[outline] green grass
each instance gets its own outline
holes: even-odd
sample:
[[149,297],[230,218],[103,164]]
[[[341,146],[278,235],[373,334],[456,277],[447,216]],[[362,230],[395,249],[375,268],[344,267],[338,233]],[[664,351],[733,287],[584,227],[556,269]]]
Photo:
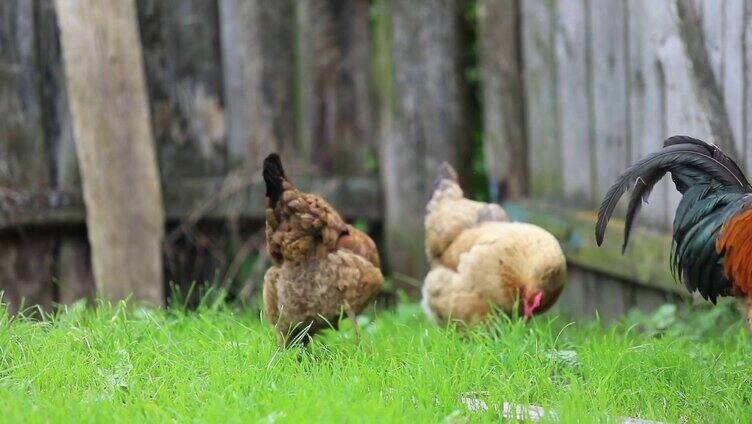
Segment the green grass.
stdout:
[[[413,422],[498,422],[500,418],[493,406],[508,402],[539,405],[556,410],[563,422],[603,422],[621,415],[673,422],[752,422],[752,368],[748,333],[737,323],[716,329],[706,327],[701,334],[684,329],[675,330],[660,317],[635,318],[648,324],[601,328],[595,323],[573,324],[552,315],[527,324],[501,318],[488,327],[466,332],[438,328],[425,322],[416,306],[406,304],[391,312],[376,312],[373,320],[363,319],[363,339],[359,347],[353,344],[350,331],[326,332],[308,347],[278,351],[270,328],[255,314],[223,307],[205,308],[197,312],[137,310],[106,306],[90,310],[77,306],[39,322],[0,315],[0,406],[4,422],[282,422]],[[490,408],[485,411],[469,411],[462,398],[482,399]]]

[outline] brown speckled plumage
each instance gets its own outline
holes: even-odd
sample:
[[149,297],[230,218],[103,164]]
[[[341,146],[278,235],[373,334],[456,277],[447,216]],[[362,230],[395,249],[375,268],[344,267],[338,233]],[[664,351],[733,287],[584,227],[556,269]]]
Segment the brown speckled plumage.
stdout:
[[432,267],[423,284],[423,308],[427,315],[443,325],[452,320],[472,324],[482,319],[495,307],[510,314],[518,297],[521,303],[530,302],[536,293],[544,293],[534,313],[542,313],[555,303],[563,288],[566,271],[566,261],[557,240],[549,232],[530,224],[508,222],[502,207],[464,199],[454,173],[442,169],[433,195],[427,206],[425,222],[426,232],[426,252]]
[[275,328],[280,345],[287,345],[306,329],[308,337],[321,329],[337,326],[340,317],[345,314],[352,319],[363,310],[379,289],[383,279],[379,267],[379,257],[375,244],[367,235],[345,223],[335,209],[324,200],[312,194],[300,192],[286,179],[278,158],[275,154],[264,161],[264,175],[267,185],[266,214],[266,237],[268,250],[275,263],[267,272],[264,279],[263,298],[266,317]]

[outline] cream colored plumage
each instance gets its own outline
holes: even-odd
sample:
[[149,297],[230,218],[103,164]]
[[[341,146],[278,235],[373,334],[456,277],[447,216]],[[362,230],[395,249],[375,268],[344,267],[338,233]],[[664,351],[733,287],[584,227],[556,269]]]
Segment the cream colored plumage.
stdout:
[[425,226],[425,244],[427,257],[432,264],[462,231],[476,226],[479,222],[492,221],[508,221],[507,215],[499,205],[475,201],[464,198],[463,191],[457,183],[458,178],[455,170],[448,163],[443,163],[440,168],[440,174],[436,182],[433,194],[426,207]]
[[435,191],[428,205],[425,221],[426,231],[426,252],[432,268],[424,280],[422,305],[427,315],[443,325],[454,319],[471,325],[480,320],[496,307],[507,313],[512,313],[516,300],[520,298],[520,308],[527,317],[544,312],[556,301],[563,288],[566,271],[566,261],[558,242],[551,234],[537,226],[525,223],[508,222],[506,214],[500,206],[465,200],[454,172],[448,165],[443,164]]

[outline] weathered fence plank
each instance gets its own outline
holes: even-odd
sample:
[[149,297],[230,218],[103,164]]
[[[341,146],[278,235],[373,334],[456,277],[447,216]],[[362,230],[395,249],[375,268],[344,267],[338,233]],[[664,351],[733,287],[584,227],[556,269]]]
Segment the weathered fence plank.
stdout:
[[0,30],[0,99],[3,135],[0,141],[0,184],[4,187],[22,187],[28,189],[36,189],[48,187],[50,182],[50,175],[44,142],[42,107],[40,103],[39,73],[36,57],[35,14],[33,2],[23,1],[7,1],[0,4],[0,17],[3,21]]
[[522,14],[522,28],[523,72],[529,163],[532,172],[529,176],[531,195],[553,198],[561,198],[563,190],[562,181],[563,177],[561,144],[558,139],[555,60],[555,47],[554,32],[555,18],[554,2],[550,0],[530,0],[521,2]]
[[646,312],[652,311],[670,299],[675,300],[663,292],[640,286],[636,286],[625,280],[595,274],[589,270],[575,266],[569,266],[567,273],[567,284],[554,310],[575,318],[584,316],[590,319],[597,314],[602,325],[608,325],[621,317],[637,304]]
[[146,77],[151,107],[155,141],[158,147],[161,176],[167,181],[177,178],[224,174],[226,167],[225,117],[222,103],[223,99],[222,74],[219,44],[218,12],[216,1],[186,0],[175,2],[160,0],[138,0],[140,31],[143,46]]
[[596,162],[595,160],[596,190],[598,198],[604,194],[627,165],[629,156],[629,139],[628,112],[626,66],[627,48],[625,3],[621,1],[594,2],[589,3],[589,23],[592,36],[591,51],[592,63],[593,135],[595,142]]
[[[33,2],[12,0],[0,3],[0,196],[12,198],[26,190],[37,190],[50,187],[52,182],[49,157],[44,138],[44,121],[39,69],[37,65],[37,37],[35,33],[35,8]],[[52,257],[54,249],[54,236],[48,233],[10,231],[0,236],[0,291],[5,292],[3,301],[9,304],[11,310],[18,308],[22,301],[27,305],[36,304],[49,307],[52,300]]]
[[3,295],[1,301],[7,304],[11,312],[37,305],[45,309],[50,309],[53,299],[52,282],[55,240],[48,232],[26,231],[3,235],[0,246],[0,291]]
[[[731,140],[735,148],[736,155],[744,155],[743,124],[743,82],[744,75],[743,62],[744,0],[727,0],[723,1],[703,0],[695,7],[689,2],[682,10],[687,10],[686,7],[693,7],[701,21],[702,32],[697,32],[696,36],[702,38],[708,58],[711,72],[723,101],[718,112],[726,115],[725,119],[728,123]],[[693,30],[689,21],[684,31],[685,40]],[[684,20],[693,19],[693,14],[682,14]],[[697,75],[702,75],[702,68],[693,72]],[[709,83],[698,81],[698,84],[706,85]],[[696,54],[696,51],[689,50],[689,54]],[[698,63],[698,59],[692,59]],[[692,66],[698,67],[697,63]]]
[[164,216],[155,149],[151,128],[137,20],[135,0],[111,2],[56,0],[61,34],[65,71],[77,152],[83,180],[84,195],[87,208],[87,228],[92,247],[93,271],[99,294],[114,299],[123,299],[131,296],[135,300],[161,305],[163,301],[162,239],[164,228]]
[[[51,151],[54,183],[58,190],[67,191],[80,191],[81,184],[75,150],[71,117],[68,102],[57,18],[53,0],[43,0],[39,3],[39,10],[37,16],[38,54],[39,66],[42,77],[42,102],[44,109],[45,135],[48,147]],[[79,299],[92,299],[95,289],[91,266],[90,251],[82,220],[73,227],[79,231],[63,231],[59,232],[55,255],[55,267],[54,280],[58,288],[56,302],[71,303]]]
[[592,163],[595,157],[591,155],[591,128],[590,97],[591,87],[589,81],[591,74],[588,64],[588,49],[590,38],[588,29],[587,0],[566,0],[556,2],[555,38],[557,94],[558,127],[559,141],[562,147],[563,189],[568,204],[587,207],[599,201],[592,196],[594,192]]
[[595,212],[587,210],[580,210],[563,207],[555,202],[543,200],[528,200],[508,205],[508,210],[513,218],[533,223],[546,229],[558,238],[569,263],[588,269],[600,275],[607,275],[630,281],[634,284],[686,295],[684,288],[677,284],[669,269],[669,259],[671,244],[671,236],[666,233],[640,227],[634,227],[628,249],[622,254],[623,220],[612,219],[605,235],[603,246],[597,246],[593,229],[597,218]]
[[[629,55],[628,59],[629,107],[629,130],[631,150],[630,161],[635,161],[659,149],[667,135],[665,125],[666,114],[665,107],[666,83],[662,66],[657,55],[660,39],[655,25],[662,25],[655,15],[657,10],[651,0],[626,1],[627,10]],[[643,208],[644,221],[667,230],[670,223],[670,215],[674,212],[668,208],[668,200],[669,180],[664,178],[652,191],[649,206]]]
[[752,2],[745,1],[744,4],[744,20],[745,24],[744,29],[744,59],[743,68],[745,69],[743,94],[744,102],[743,106],[744,134],[745,151],[741,153],[744,158],[747,165],[747,170],[752,169]]
[[[348,218],[383,219],[375,168],[380,167],[385,205],[388,262],[397,275],[422,276],[422,211],[439,161],[449,159],[467,176],[465,105],[462,60],[468,49],[460,18],[467,3],[459,0],[302,1],[219,0],[203,1],[136,0],[152,121],[164,185],[167,219],[226,234],[220,222],[262,219],[263,188],[257,174],[244,174],[242,191],[227,195],[225,177],[233,165],[245,164],[254,171],[265,154],[280,149],[290,173],[302,187],[327,196]],[[525,194],[528,176],[532,195],[562,206],[591,209],[626,164],[658,148],[667,134],[685,133],[732,147],[743,157],[752,158],[752,93],[752,24],[752,6],[742,0],[674,0],[667,2],[608,0],[479,0],[477,9],[486,168],[493,199]],[[84,213],[52,0],[4,2],[0,8],[0,139],[1,228],[0,263],[29,271],[23,257],[41,261],[43,275],[15,277],[28,285],[7,295],[16,304],[22,291],[47,304],[55,300],[67,302],[90,295],[89,247],[79,230]],[[568,209],[561,213],[545,210],[530,214],[564,238],[569,259],[585,277],[569,298],[581,312],[593,313],[593,303],[617,314],[631,304],[658,304],[662,296],[642,296],[676,289],[663,263],[668,237],[641,229],[634,239],[639,251],[618,252],[618,225],[610,233],[609,247],[595,251],[589,214]],[[667,181],[658,185],[642,215],[651,226],[667,228],[679,197]],[[57,300],[48,290],[52,272],[60,282]],[[46,226],[50,231],[13,232],[14,227]],[[188,254],[188,265],[214,272]],[[21,136],[34,142],[14,145]],[[48,267],[47,255],[58,260]]]
[[[253,169],[260,169],[261,162],[268,153],[292,147],[294,132],[293,83],[294,79],[293,4],[292,0],[279,0],[271,2],[263,2],[259,0],[220,0],[219,5],[222,56],[227,122],[229,163],[235,165],[250,161]],[[293,174],[298,164],[286,159],[286,164]],[[290,154],[283,157],[292,159]]]
[[481,0],[478,5],[478,30],[481,77],[482,77],[484,158],[491,200],[521,198],[527,191],[528,164],[524,120],[524,104],[522,96],[522,77],[521,73],[519,37],[520,25],[518,0]]
[[719,86],[723,87],[724,47],[724,11],[727,1],[707,0],[700,0],[693,3],[686,3],[696,8],[701,21],[701,26],[697,28],[704,34],[704,45],[707,52],[711,68],[719,83]]
[[307,152],[302,152],[302,158],[309,158],[324,175],[367,175],[375,162],[375,147],[372,142],[370,121],[371,111],[369,80],[370,58],[369,39],[369,0],[306,0],[297,2],[298,46],[300,69],[300,112],[298,125],[300,129],[300,144]]
[[743,160],[746,148],[744,130],[744,80],[745,76],[744,59],[744,44],[745,18],[744,14],[745,0],[726,0],[724,3],[723,36],[723,74],[719,84],[722,90],[727,115],[737,154],[737,159]]
[[[693,101],[698,103],[702,119],[707,126],[711,136],[708,140],[714,142],[732,157],[741,158],[734,142],[734,137],[726,110],[720,81],[714,74],[714,68],[713,55],[715,50],[708,51],[705,41],[709,36],[702,31],[702,18],[693,0],[674,0],[674,4],[677,15],[678,32],[684,48],[682,52],[689,58],[689,76],[688,81],[692,82],[693,89],[691,93],[695,95]],[[722,77],[720,70],[716,73]],[[677,52],[671,54],[683,54]]]
[[[28,194],[18,198],[6,199],[0,198],[0,208],[4,212],[0,217],[0,232],[18,227],[41,226],[61,226],[82,225],[85,220],[84,206],[81,194],[76,192],[68,193],[54,190]],[[361,217],[370,220],[378,220],[381,216],[378,185],[379,181],[372,177],[293,178],[297,186],[302,190],[314,192],[326,197],[341,213],[349,218]],[[178,180],[165,187],[164,195],[167,221],[174,221],[191,218],[197,211],[197,206],[216,196],[226,182],[224,177]],[[240,219],[256,220],[264,218],[264,185],[262,181],[254,181],[249,184],[244,184],[243,189],[229,193],[220,201],[210,204],[201,210],[197,219],[220,220],[227,220],[233,217]]]
[[[682,34],[679,8],[669,3],[657,2],[655,6],[655,14],[656,20],[659,25],[656,29],[660,31],[657,36],[662,40],[658,48],[658,56],[664,73],[666,84],[666,98],[665,102],[666,130],[666,135],[683,134],[690,135],[704,140],[718,142],[719,140],[712,136],[711,127],[696,96],[695,91],[695,77],[692,71],[692,62],[689,57],[690,51]],[[669,209],[672,216],[681,198],[681,194],[672,187],[669,191]],[[700,61],[706,64],[706,73],[710,71],[706,53],[705,58]]]
[[463,98],[461,75],[459,69],[461,50],[459,43],[459,3],[455,0],[442,0],[419,2],[394,0],[380,10],[378,19],[388,19],[389,37],[389,47],[381,46],[381,53],[391,56],[391,77],[389,82],[394,97],[386,100],[390,106],[383,111],[391,115],[386,120],[382,115],[381,122],[390,126],[379,130],[381,148],[380,157],[381,176],[384,183],[386,234],[389,267],[393,272],[420,278],[426,270],[423,249],[423,214],[417,211],[423,211],[439,164],[446,160],[458,167],[467,163],[460,158],[460,146],[466,142],[461,104]]
[[55,276],[58,287],[58,302],[69,304],[81,299],[93,301],[95,293],[95,285],[92,273],[91,256],[90,248],[86,236],[76,232],[65,232],[60,235],[60,244],[57,251],[57,264],[55,270]]
[[[159,155],[162,180],[169,185],[181,178],[201,178],[226,174],[228,162],[221,59],[218,8],[217,1],[189,0],[177,2],[166,0],[138,0],[140,31],[143,44],[147,87],[149,91],[155,137]],[[185,295],[192,284],[215,280],[219,270],[226,266],[224,252],[228,250],[222,243],[228,236],[219,225],[200,231],[201,237],[194,233],[184,238],[191,240],[176,247],[172,237],[165,245],[165,276],[168,281],[177,285]],[[214,244],[221,246],[217,248],[222,254],[208,251],[205,246]],[[194,226],[180,228],[191,234],[194,230]],[[190,258],[181,264],[183,258]],[[192,199],[199,203],[202,199]]]

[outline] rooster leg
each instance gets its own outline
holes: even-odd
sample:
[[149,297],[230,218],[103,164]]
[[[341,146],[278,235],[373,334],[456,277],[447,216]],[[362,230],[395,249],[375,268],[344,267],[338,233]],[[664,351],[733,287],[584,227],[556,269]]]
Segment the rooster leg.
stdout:
[[747,326],[750,331],[752,331],[752,297],[747,297],[746,300],[746,318]]
[[353,330],[355,344],[358,345],[360,344],[360,329],[357,320],[357,315],[352,307],[349,302],[345,302],[345,309],[349,319],[350,319]]

